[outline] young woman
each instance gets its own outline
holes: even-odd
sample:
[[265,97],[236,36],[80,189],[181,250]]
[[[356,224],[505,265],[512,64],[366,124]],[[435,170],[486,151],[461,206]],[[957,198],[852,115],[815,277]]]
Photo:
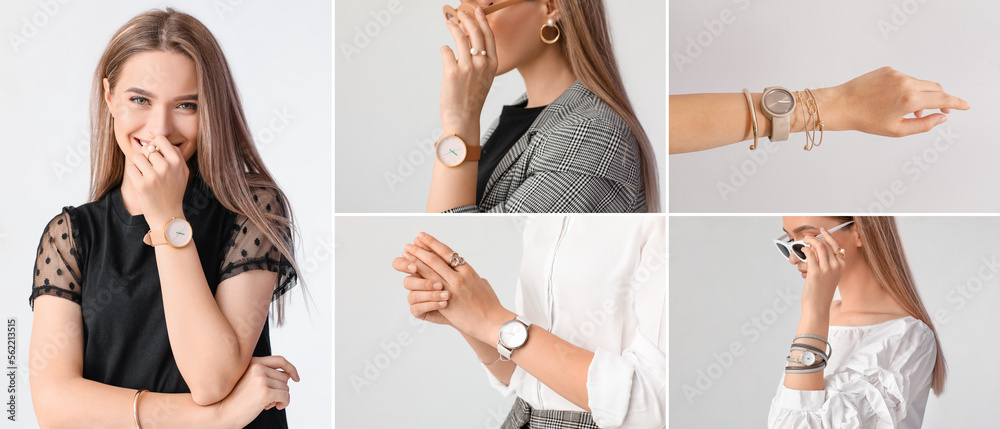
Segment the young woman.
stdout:
[[[893,428],[913,429],[920,428],[929,391],[942,394],[946,377],[946,363],[934,327],[916,289],[893,217],[784,217],[785,234],[775,241],[784,256],[801,272],[805,282],[801,300],[802,314],[789,354],[781,356],[786,363],[785,376],[771,405],[769,428]],[[838,289],[842,300],[833,302],[834,291]]]
[[279,323],[282,317],[282,295],[296,283],[290,207],[255,150],[231,72],[219,44],[204,25],[191,16],[170,9],[145,13],[133,18],[115,33],[100,60],[94,76],[91,106],[91,202],[78,207],[67,207],[47,224],[39,244],[30,299],[34,312],[30,350],[31,390],[35,410],[41,427],[230,427],[287,428],[283,410],[289,403],[288,379],[299,380],[294,366],[280,356],[270,356],[267,310],[273,301]]
[[[915,79],[889,67],[884,67],[856,78],[836,87],[797,91],[779,88],[768,94],[760,92],[670,95],[670,153],[675,154],[705,150],[745,141],[752,140],[751,148],[762,143],[766,136],[770,141],[785,141],[791,133],[808,132],[805,149],[822,143],[822,131],[836,131],[855,130],[871,134],[893,137],[900,137],[929,131],[946,120],[951,109],[967,110],[971,107],[964,100],[945,93],[940,83]],[[924,110],[939,109],[941,113],[925,115]],[[774,113],[780,118],[777,127],[773,123]],[[910,113],[914,113],[914,118],[903,118]],[[808,138],[817,139],[811,143]]]
[[666,404],[666,278],[665,219],[659,218],[543,217],[531,219],[525,224],[522,262],[519,276],[515,312],[503,307],[489,283],[453,250],[430,235],[422,233],[393,262],[393,268],[408,275],[403,282],[413,317],[453,327],[460,332],[481,361],[492,385],[505,395],[519,396],[502,429],[539,428],[661,428],[665,426]]
[[[446,24],[455,40],[456,50],[442,46],[444,68],[440,104],[443,138],[435,144],[437,154],[426,211],[430,212],[659,212],[659,195],[654,155],[651,144],[627,98],[613,53],[602,0],[464,0],[457,9],[445,6]],[[480,139],[480,115],[495,76],[517,69],[524,79],[527,93],[512,105],[504,107],[502,115]]]

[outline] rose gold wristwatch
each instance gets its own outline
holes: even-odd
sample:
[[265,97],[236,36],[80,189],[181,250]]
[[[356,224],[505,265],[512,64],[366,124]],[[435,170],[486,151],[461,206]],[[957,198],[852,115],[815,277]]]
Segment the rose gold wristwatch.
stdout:
[[188,245],[192,238],[192,229],[190,224],[184,219],[175,217],[168,221],[161,230],[151,230],[144,236],[143,241],[146,245],[155,246],[167,244],[175,248],[182,248]]

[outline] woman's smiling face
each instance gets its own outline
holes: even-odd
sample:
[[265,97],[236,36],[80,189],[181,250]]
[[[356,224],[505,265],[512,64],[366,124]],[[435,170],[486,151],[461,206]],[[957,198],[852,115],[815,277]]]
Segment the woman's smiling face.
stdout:
[[186,161],[196,152],[199,126],[198,85],[194,62],[185,55],[161,51],[150,51],[134,55],[124,63],[113,88],[105,77],[105,98],[113,119],[114,131],[119,147],[129,163],[134,154],[140,153],[143,146],[158,136],[163,136],[179,149]]

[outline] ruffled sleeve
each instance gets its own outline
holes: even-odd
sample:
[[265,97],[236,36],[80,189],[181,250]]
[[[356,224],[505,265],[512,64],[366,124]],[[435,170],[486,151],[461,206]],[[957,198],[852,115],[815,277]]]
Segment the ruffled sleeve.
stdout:
[[[263,231],[245,215],[238,214],[232,227],[232,235],[224,250],[224,256],[221,268],[220,282],[245,272],[256,270],[265,270],[277,273],[276,281],[272,299],[276,299],[292,288],[296,283],[297,275],[292,264],[266,236]],[[253,195],[254,202],[259,206],[264,213],[284,217],[284,206],[274,190],[258,188]],[[286,229],[285,234],[291,234]]]
[[890,331],[872,335],[882,335],[879,339],[867,338],[867,344],[850,355],[844,363],[825,376],[825,389],[821,391],[800,391],[789,389],[780,384],[769,413],[769,428],[835,428],[839,429],[868,428],[884,429],[895,428],[905,418],[911,402],[930,385],[932,371],[936,358],[936,345],[933,332],[921,322],[913,319],[908,322],[894,324]]
[[64,210],[47,224],[39,243],[37,250],[33,273],[33,284],[28,304],[33,308],[33,303],[36,298],[43,295],[59,297],[80,304],[82,289],[79,255],[68,209]]

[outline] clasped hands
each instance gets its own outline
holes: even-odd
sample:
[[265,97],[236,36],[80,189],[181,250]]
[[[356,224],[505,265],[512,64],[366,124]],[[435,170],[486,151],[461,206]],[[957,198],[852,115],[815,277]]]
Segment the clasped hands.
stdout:
[[428,234],[421,232],[412,243],[405,245],[402,256],[394,259],[392,263],[393,269],[407,275],[403,281],[404,288],[409,291],[407,298],[411,314],[416,318],[438,324],[448,325],[486,344],[496,344],[500,326],[517,315],[503,307],[490,284],[477,273],[468,262],[452,267],[450,263],[454,252],[451,248]]

